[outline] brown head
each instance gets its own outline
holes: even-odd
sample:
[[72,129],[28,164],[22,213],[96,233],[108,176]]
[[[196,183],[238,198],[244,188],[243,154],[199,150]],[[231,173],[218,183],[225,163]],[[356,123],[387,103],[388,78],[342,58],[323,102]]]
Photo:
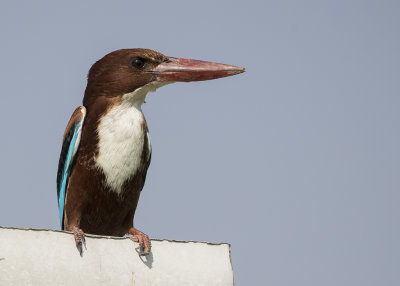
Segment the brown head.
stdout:
[[194,60],[169,57],[155,51],[147,49],[121,49],[108,54],[94,64],[91,68],[88,75],[88,81],[83,104],[88,107],[98,97],[118,97],[131,92],[152,82],[198,81],[214,79],[228,76],[244,72],[243,68],[227,65],[209,62]]

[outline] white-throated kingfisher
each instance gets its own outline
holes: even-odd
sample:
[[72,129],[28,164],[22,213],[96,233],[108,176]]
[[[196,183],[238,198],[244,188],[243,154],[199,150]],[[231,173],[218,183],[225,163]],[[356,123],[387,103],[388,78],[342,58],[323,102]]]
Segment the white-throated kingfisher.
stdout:
[[149,237],[133,227],[133,221],[140,194],[144,184],[151,157],[151,145],[146,121],[141,109],[148,92],[167,84],[179,81],[183,82],[209,80],[242,73],[244,69],[239,67],[209,62],[169,57],[150,49],[123,49],[109,53],[93,65],[90,69],[82,106],[78,107],[73,114],[65,130],[58,168],[57,179],[57,191],[60,221],[62,229],[73,232],[77,246],[82,252],[82,243],[85,233],[114,236],[122,236],[128,233],[137,238],[143,255],[150,253],[151,245]]

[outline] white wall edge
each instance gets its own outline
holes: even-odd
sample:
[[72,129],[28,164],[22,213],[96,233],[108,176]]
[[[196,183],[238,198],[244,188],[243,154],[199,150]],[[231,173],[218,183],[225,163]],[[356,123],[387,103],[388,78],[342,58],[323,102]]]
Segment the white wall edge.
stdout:
[[146,257],[138,256],[138,244],[126,238],[102,236],[86,234],[86,246],[81,257],[75,245],[72,233],[57,230],[35,229],[26,229],[10,227],[0,227],[0,285],[229,285],[233,285],[233,273],[230,254],[230,245],[226,243],[220,243],[158,239],[152,239],[152,252]]

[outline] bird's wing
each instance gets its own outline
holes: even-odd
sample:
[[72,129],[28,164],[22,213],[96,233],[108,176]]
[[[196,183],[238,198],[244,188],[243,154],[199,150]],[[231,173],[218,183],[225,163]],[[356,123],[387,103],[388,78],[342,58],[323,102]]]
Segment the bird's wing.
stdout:
[[73,113],[64,133],[62,148],[59,160],[58,170],[57,177],[57,190],[59,213],[61,227],[63,230],[64,209],[64,205],[68,181],[71,171],[71,167],[73,163],[74,158],[79,146],[81,135],[81,133],[86,113],[86,107],[80,106]]
[[147,172],[151,161],[152,149],[150,135],[147,125],[146,126],[147,143],[148,149],[148,157],[146,162],[144,168],[142,175],[142,183],[141,190],[143,189],[146,178]]

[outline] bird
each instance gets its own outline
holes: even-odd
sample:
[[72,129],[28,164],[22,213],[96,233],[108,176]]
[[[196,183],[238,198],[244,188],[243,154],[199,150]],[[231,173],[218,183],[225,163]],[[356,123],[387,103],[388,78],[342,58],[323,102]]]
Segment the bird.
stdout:
[[181,58],[169,57],[153,50],[137,48],[133,49],[122,49],[111,52],[93,64],[88,72],[87,83],[83,99],[83,105],[78,107],[73,113],[64,132],[57,174],[57,196],[61,229],[73,233],[76,245],[82,254],[82,243],[85,243],[85,233],[120,237],[128,234],[139,242],[140,255],[148,255],[151,250],[151,242],[148,236],[134,227],[134,216],[150,163],[152,150],[148,128],[141,108],[148,92],[152,92],[162,86],[176,82],[205,81],[234,75],[244,72],[244,68],[212,62]]

